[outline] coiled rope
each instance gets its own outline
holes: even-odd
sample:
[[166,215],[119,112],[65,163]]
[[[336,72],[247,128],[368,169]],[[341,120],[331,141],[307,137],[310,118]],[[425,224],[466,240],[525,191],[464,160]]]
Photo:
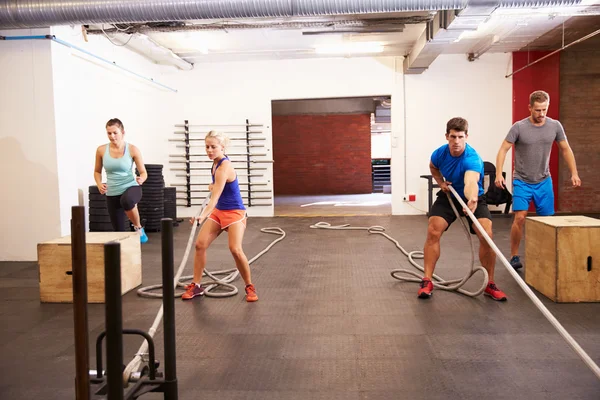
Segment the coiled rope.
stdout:
[[[434,286],[439,289],[451,291],[456,291],[465,295],[473,297],[480,295],[484,291],[488,284],[489,278],[487,270],[481,266],[475,266],[475,252],[473,240],[465,223],[460,216],[452,201],[449,201],[455,214],[460,221],[465,233],[469,239],[471,254],[471,266],[469,271],[461,279],[445,280],[434,273],[432,282]],[[407,257],[410,264],[422,272],[424,272],[424,267],[418,264],[415,260],[424,258],[424,252],[419,250],[409,252],[400,245],[398,241],[385,232],[385,228],[380,226],[362,227],[353,227],[348,224],[333,226],[326,222],[319,222],[309,227],[316,229],[351,230],[365,230],[370,234],[377,234],[382,236],[390,241]],[[415,271],[403,269],[391,270],[391,276],[399,280],[410,282],[421,282],[422,276]],[[481,272],[484,277],[482,286],[477,291],[471,292],[461,288],[476,272]],[[398,276],[402,274],[408,275],[412,277]]]
[[[238,289],[230,283],[238,277],[239,273],[237,268],[210,273],[206,268],[203,273],[213,280],[203,283],[205,290],[205,295],[211,297],[224,297],[233,296],[238,293]],[[133,372],[138,371],[144,362],[154,362],[154,360],[147,360],[148,342],[145,340],[133,358],[125,368],[123,372],[123,380],[125,387],[128,383]],[[179,280],[188,280],[193,278],[193,275],[185,276],[181,276],[186,265],[195,237],[195,235],[198,224],[194,223],[187,242],[185,253],[173,280],[174,288],[187,286]],[[248,261],[250,265],[267,252],[277,243],[285,238],[286,234],[280,227],[269,227],[260,229],[261,232],[271,234],[279,235],[280,237],[271,242],[268,246]],[[162,293],[151,293],[150,291],[162,288],[162,284],[157,284],[138,289],[137,294],[142,297],[151,298],[162,298]],[[162,319],[164,311],[162,304],[148,333],[153,338]],[[210,197],[210,193],[204,200],[198,212],[195,217],[199,216],[208,203]],[[211,292],[214,288],[225,287],[230,291]],[[216,275],[223,275],[228,274],[222,279],[218,279]],[[175,293],[175,297],[180,297],[184,292]]]
[[[477,219],[452,186],[448,185],[449,189],[473,223],[504,265],[509,273],[534,304],[596,376],[600,380],[600,368],[572,337],[537,297],[506,259],[486,232]],[[471,250],[471,271],[460,280],[446,281],[435,275],[433,276],[436,281],[433,286],[446,290],[455,290],[469,296],[476,296],[482,293],[488,282],[488,273],[482,266],[474,267],[475,254],[473,241],[466,225],[460,216],[449,195],[448,195],[452,208],[469,238]],[[385,229],[381,226],[361,227],[352,227],[348,224],[333,226],[325,222],[319,222],[309,227],[317,229],[352,230],[367,230],[369,234],[380,234],[395,244],[409,260],[411,264],[421,271],[425,270],[413,260],[422,259],[424,255],[422,251],[407,252],[395,239],[385,233]],[[471,293],[459,288],[474,274],[481,270],[484,275],[484,286],[476,292]],[[413,271],[398,269],[391,272],[392,277],[400,280],[414,282],[420,282],[422,277]],[[408,274],[416,278],[400,277],[396,274]]]

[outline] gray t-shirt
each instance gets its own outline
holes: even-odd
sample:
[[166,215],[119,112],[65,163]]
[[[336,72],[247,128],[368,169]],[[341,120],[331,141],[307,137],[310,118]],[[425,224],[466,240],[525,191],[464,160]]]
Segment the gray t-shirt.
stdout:
[[553,142],[558,142],[566,140],[566,136],[563,127],[559,121],[547,117],[543,126],[536,126],[527,118],[517,122],[512,126],[505,140],[515,145],[515,170],[514,179],[518,179],[531,184],[539,183],[550,176],[549,167],[549,160]]

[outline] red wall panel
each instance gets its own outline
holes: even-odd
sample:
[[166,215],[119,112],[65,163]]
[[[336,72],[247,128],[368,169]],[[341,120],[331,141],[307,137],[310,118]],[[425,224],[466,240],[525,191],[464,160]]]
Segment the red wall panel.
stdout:
[[[529,99],[529,95],[536,90],[545,90],[550,96],[550,104],[547,116],[559,120],[560,91],[560,52],[519,72],[512,76],[513,82],[513,123],[529,116],[530,113],[528,109]],[[516,71],[530,63],[535,61],[548,54],[548,52],[513,52],[513,71]],[[560,184],[558,181],[558,146],[554,143],[551,154],[549,167],[553,182],[555,201],[555,208],[558,212],[558,189]],[[534,211],[533,202],[530,206],[530,211]]]

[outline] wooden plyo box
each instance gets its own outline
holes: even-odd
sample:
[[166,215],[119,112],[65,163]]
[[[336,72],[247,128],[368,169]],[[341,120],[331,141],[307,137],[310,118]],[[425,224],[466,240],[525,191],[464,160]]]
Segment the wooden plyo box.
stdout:
[[[88,303],[105,303],[104,266],[104,244],[110,242],[119,242],[121,246],[121,293],[125,294],[142,283],[141,254],[141,246],[139,236],[136,232],[87,232],[86,237],[86,246],[88,297]],[[66,236],[57,239],[37,244],[38,256],[40,291],[40,299],[42,303],[73,303],[72,275],[71,236]]]
[[583,216],[552,216],[548,217],[527,217],[526,222],[526,268],[525,279],[528,284],[555,302],[600,302],[600,220]]

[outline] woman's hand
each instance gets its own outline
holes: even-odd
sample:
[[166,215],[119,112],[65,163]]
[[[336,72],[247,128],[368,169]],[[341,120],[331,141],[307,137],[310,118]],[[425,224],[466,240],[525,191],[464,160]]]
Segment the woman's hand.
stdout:
[[138,185],[142,185],[145,181],[145,179],[140,176],[137,176],[136,179],[136,183],[137,181]]
[[97,186],[99,190],[100,194],[105,194],[107,191],[107,185],[104,183],[102,183],[98,185]]
[[206,218],[205,216],[195,216],[190,218],[190,222],[193,226],[194,222],[197,222],[199,226],[201,224],[202,224]]

